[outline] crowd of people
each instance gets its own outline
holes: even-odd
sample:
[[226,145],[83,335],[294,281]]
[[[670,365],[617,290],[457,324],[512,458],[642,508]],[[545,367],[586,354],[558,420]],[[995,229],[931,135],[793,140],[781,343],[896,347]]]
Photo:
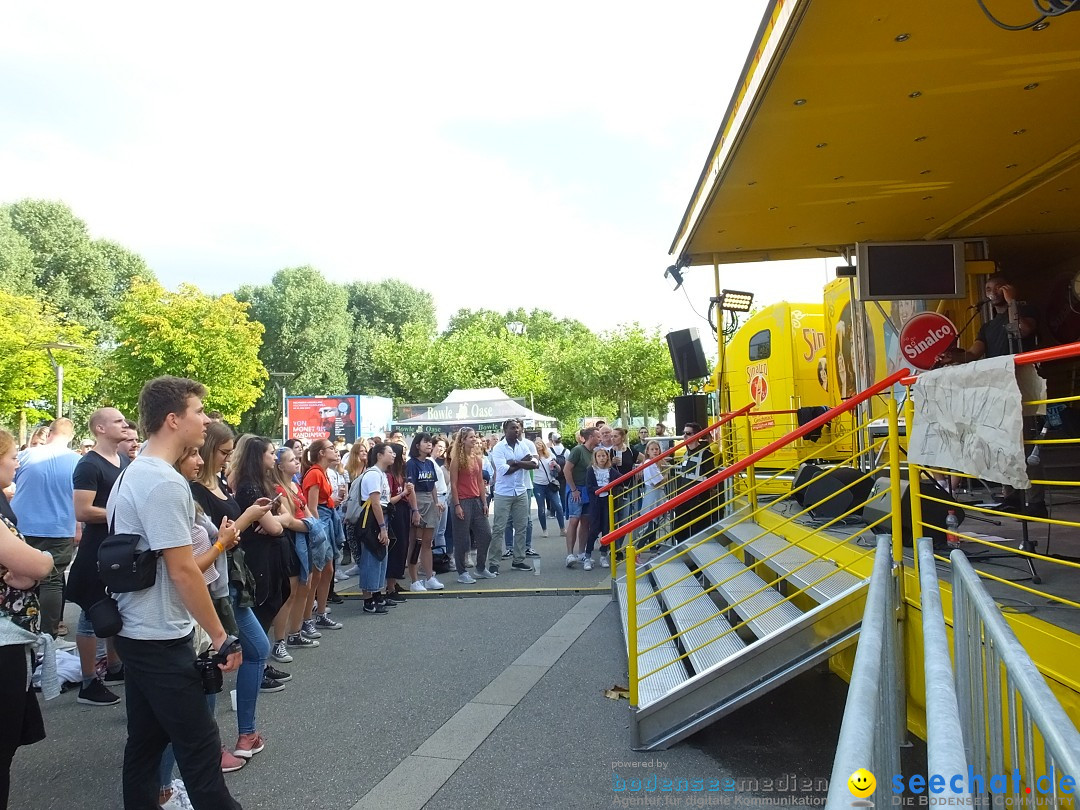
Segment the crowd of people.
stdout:
[[[518,419],[506,420],[501,437],[463,428],[446,437],[420,432],[407,440],[398,432],[345,442],[288,440],[280,447],[260,436],[239,435],[201,405],[206,388],[192,380],[162,376],[145,384],[139,402],[139,428],[116,408],[102,407],[89,418],[90,439],[74,443],[74,424],[59,418],[19,450],[11,434],[0,431],[0,488],[14,495],[0,498],[0,653],[3,657],[0,706],[0,808],[6,808],[10,767],[16,748],[44,738],[44,724],[30,676],[39,658],[40,691],[49,699],[60,691],[49,661],[56,647],[74,648],[81,668],[76,701],[87,706],[116,706],[123,685],[129,730],[122,775],[125,808],[239,808],[222,775],[247,766],[267,745],[257,718],[260,695],[283,691],[292,677],[280,668],[326,641],[323,634],[343,627],[332,615],[336,583],[357,576],[365,614],[387,615],[413,592],[442,591],[441,572],[468,586],[514,571],[534,571],[532,503],[544,537],[552,520],[566,540],[566,568],[593,569],[597,540],[609,530],[609,485],[662,452],[644,428],[631,446],[625,429],[605,425],[583,429],[569,451],[557,431],[531,441]],[[120,538],[131,538],[134,551],[153,560],[152,585],[110,593],[98,568],[98,550]],[[670,472],[666,464],[647,465],[619,486],[641,488],[641,496],[622,499],[620,521],[662,503]],[[205,687],[205,669],[235,672],[236,735],[218,727],[213,715],[218,690]],[[73,643],[65,641],[64,603],[80,607]]]

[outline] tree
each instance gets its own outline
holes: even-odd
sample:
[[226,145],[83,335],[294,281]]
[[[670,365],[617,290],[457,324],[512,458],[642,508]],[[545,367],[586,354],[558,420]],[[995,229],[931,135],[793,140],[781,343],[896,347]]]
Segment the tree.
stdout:
[[[25,200],[0,207],[0,282],[6,290],[17,293],[29,293],[52,306],[66,319],[80,323],[107,339],[112,333],[111,321],[118,303],[135,279],[153,280],[154,276],[141,258],[120,245],[103,240],[92,240],[84,223],[64,203],[38,200]],[[21,239],[12,239],[12,232]],[[25,261],[28,249],[30,261]]]
[[434,338],[437,323],[434,300],[430,293],[395,279],[387,279],[377,282],[354,282],[346,285],[349,312],[353,318],[352,334],[346,360],[346,371],[349,392],[376,395],[392,395],[386,384],[389,368],[378,365],[374,360],[375,345],[380,337],[399,339],[408,325],[418,326],[416,333],[426,335],[429,341]]
[[[327,281],[317,269],[305,266],[284,269],[276,273],[269,285],[243,287],[236,292],[237,299],[250,303],[252,316],[265,327],[266,333],[259,356],[265,368],[271,372],[295,375],[287,381],[288,390],[299,394],[326,395],[347,393],[348,381],[345,370],[353,319],[347,310],[348,300],[345,288]],[[246,415],[241,425],[246,429],[265,434],[275,433],[280,422],[280,390],[268,381],[254,411]]]
[[66,344],[81,347],[81,351],[52,350],[53,359],[64,368],[64,384],[65,400],[79,400],[89,396],[100,373],[100,367],[96,360],[93,334],[80,325],[63,322],[55,309],[32,298],[0,291],[0,305],[5,315],[5,329],[0,330],[0,417],[10,425],[22,410],[31,423],[50,418],[55,415],[56,375],[44,346],[51,343]]
[[649,412],[666,411],[667,403],[680,392],[673,376],[667,347],[658,330],[647,331],[636,322],[602,334],[599,343],[599,350],[591,355],[580,359],[582,375],[595,390],[603,391],[614,401],[623,424],[628,424],[630,400],[642,404]]
[[157,283],[137,280],[120,303],[115,319],[118,345],[109,355],[107,389],[114,404],[126,413],[136,413],[139,392],[147,380],[166,374],[197,379],[207,387],[206,408],[221,411],[227,421],[235,423],[256,401],[268,376],[258,356],[264,330],[262,325],[249,317],[249,307],[230,294],[217,297],[206,295],[193,285],[182,285],[177,292],[168,292]]

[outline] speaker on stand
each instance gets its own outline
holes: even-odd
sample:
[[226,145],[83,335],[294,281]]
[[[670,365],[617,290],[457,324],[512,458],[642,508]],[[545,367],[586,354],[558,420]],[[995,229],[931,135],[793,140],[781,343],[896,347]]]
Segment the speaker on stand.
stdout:
[[709,376],[710,372],[696,328],[668,332],[666,337],[673,366],[676,381],[682,385],[684,394],[689,393],[688,382]]

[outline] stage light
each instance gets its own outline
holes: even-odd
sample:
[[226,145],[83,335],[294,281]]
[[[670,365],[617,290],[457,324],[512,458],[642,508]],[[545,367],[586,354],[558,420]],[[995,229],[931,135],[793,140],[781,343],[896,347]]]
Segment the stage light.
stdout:
[[745,292],[724,289],[721,293],[720,300],[720,307],[723,311],[742,313],[749,312],[753,302],[754,294],[750,292]]

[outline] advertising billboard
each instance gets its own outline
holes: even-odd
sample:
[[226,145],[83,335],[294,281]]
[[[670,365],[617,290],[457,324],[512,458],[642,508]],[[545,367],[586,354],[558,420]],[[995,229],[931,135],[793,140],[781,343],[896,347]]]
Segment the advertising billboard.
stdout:
[[300,438],[307,444],[317,438],[327,438],[334,442],[340,437],[350,444],[359,437],[381,434],[386,430],[392,418],[393,400],[384,397],[348,395],[333,396],[296,396],[287,398],[288,430],[289,438]]
[[321,397],[287,397],[289,433],[289,438],[300,438],[307,444],[316,439],[327,438],[333,441],[342,436],[348,444],[356,439],[357,397],[350,395]]

